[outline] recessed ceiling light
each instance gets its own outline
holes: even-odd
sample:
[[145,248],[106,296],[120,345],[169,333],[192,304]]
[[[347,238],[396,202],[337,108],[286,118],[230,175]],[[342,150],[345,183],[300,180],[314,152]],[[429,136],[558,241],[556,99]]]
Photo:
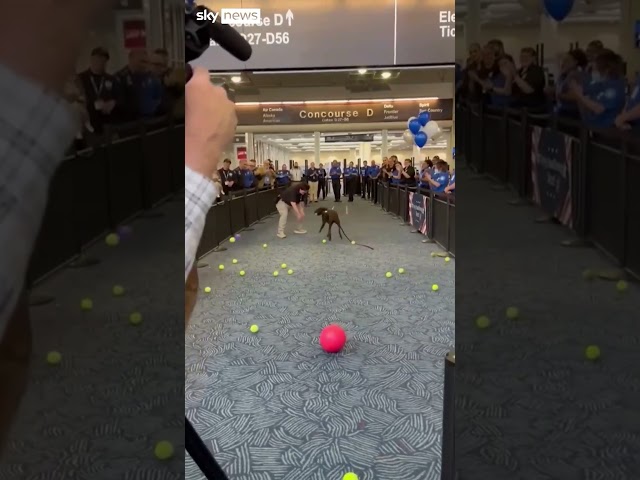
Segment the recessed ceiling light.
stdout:
[[232,76],[231,79],[232,82],[235,83],[240,83],[242,80],[241,76]]
[[387,79],[391,77],[391,73],[386,71],[381,73],[381,77],[384,79]]
[[368,70],[363,68],[359,69],[358,68],[358,73],[362,75],[366,73],[367,73]]

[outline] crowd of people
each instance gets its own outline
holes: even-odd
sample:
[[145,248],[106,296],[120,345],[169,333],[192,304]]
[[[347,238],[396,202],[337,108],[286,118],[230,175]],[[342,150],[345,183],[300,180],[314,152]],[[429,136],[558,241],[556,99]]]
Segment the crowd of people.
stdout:
[[628,130],[640,128],[640,77],[629,80],[626,76],[626,65],[621,55],[605,47],[601,41],[595,40],[589,43],[585,50],[574,48],[559,57],[557,75],[547,72],[540,64],[536,50],[532,48],[522,48],[519,53],[518,66],[512,56],[506,52],[502,41],[496,39],[490,41],[483,47],[476,43],[470,46],[468,58],[465,65],[456,64],[456,94],[458,98],[495,107],[526,108],[535,113],[552,113],[558,116],[581,121],[592,129],[614,128]]
[[151,119],[170,115],[180,118],[184,116],[184,87],[185,77],[184,68],[172,68],[167,50],[159,48],[150,52],[144,49],[136,49],[129,51],[127,64],[112,72],[109,67],[110,56],[108,51],[100,46],[91,51],[88,67],[69,78],[65,91],[66,100],[71,103],[82,120],[82,127],[78,132],[76,138],[76,148],[91,143],[91,139],[100,137],[108,127],[115,127],[145,119]]
[[432,159],[425,159],[417,169],[410,158],[400,162],[397,156],[393,155],[389,157],[384,157],[380,166],[372,159],[370,165],[366,160],[359,166],[352,162],[333,160],[329,166],[320,162],[316,168],[315,162],[305,161],[306,169],[301,168],[298,162],[291,161],[291,169],[285,162],[277,168],[269,158],[260,165],[253,159],[239,159],[236,169],[231,169],[232,159],[225,158],[222,166],[214,176],[214,182],[218,185],[219,197],[251,189],[286,187],[296,183],[303,182],[309,186],[305,201],[306,205],[326,199],[329,193],[333,192],[335,202],[341,202],[343,189],[350,203],[358,195],[363,199],[376,199],[377,189],[372,187],[379,181],[386,182],[391,185],[406,186],[413,189],[418,188],[436,193],[451,194],[455,193],[455,170],[451,171],[448,163],[436,156]]

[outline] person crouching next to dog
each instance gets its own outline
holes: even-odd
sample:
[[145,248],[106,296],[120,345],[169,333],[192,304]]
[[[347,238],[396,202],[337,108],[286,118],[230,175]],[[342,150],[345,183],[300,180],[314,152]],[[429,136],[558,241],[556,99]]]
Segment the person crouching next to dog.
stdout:
[[277,237],[283,239],[287,237],[285,231],[289,214],[291,210],[296,216],[298,224],[293,232],[297,234],[306,234],[307,232],[302,226],[302,222],[304,218],[304,201],[310,187],[307,183],[295,183],[284,190],[278,197],[276,205],[279,217]]
[[309,185],[308,201],[311,203],[317,203],[318,201],[319,172],[319,170],[315,167],[315,163],[312,161],[306,173],[306,177]]

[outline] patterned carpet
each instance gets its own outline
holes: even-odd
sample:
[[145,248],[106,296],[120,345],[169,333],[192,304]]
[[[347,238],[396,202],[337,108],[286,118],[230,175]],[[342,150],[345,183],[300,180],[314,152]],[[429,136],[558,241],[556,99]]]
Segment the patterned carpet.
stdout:
[[[626,293],[617,293],[614,282],[602,280],[585,281],[582,276],[585,269],[610,269],[612,264],[595,249],[562,247],[561,241],[572,237],[568,230],[557,225],[534,223],[541,212],[531,206],[515,207],[506,204],[515,197],[508,192],[493,191],[489,182],[459,168],[458,177],[463,188],[457,192],[456,353],[456,462],[461,480],[634,480],[640,478],[640,413],[640,380],[638,310],[640,290],[632,283]],[[595,345],[601,349],[601,358],[595,362],[585,359],[585,347]],[[488,315],[493,325],[484,331],[476,328],[474,321],[478,315]],[[514,321],[505,318],[505,309],[510,306],[520,308],[520,318]]]
[[[185,368],[186,381],[185,404],[187,415],[232,480],[340,480],[347,471],[357,472],[360,480],[439,480],[443,384],[443,358],[454,342],[454,262],[429,256],[438,247],[420,243],[421,237],[370,203],[358,199],[353,203],[323,202],[339,210],[345,230],[351,239],[375,247],[374,251],[340,241],[334,228],[334,242],[321,244],[320,221],[308,208],[305,224],[310,233],[277,240],[275,217],[254,228],[224,252],[213,253],[202,260],[210,265],[199,270],[201,287],[211,286],[213,292],[201,294],[186,335]],[[317,341],[323,325],[338,323],[347,331],[348,343],[339,355],[324,354]],[[186,477],[191,480],[204,478],[192,461],[187,458]],[[292,276],[279,267],[282,262],[295,271]],[[256,335],[248,331],[253,323],[261,328]],[[433,282],[440,286],[439,292],[431,292]],[[386,271],[394,271],[394,278],[385,278]],[[396,273],[401,266],[407,270],[403,276]]]

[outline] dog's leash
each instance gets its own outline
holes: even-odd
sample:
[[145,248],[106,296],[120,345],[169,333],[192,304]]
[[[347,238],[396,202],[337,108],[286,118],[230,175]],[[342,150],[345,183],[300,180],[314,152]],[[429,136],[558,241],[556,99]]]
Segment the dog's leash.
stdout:
[[[374,250],[374,248],[365,244],[355,243],[355,245],[367,248],[371,250]],[[343,228],[340,225],[339,228],[347,239],[350,242],[354,243],[347,235]]]

